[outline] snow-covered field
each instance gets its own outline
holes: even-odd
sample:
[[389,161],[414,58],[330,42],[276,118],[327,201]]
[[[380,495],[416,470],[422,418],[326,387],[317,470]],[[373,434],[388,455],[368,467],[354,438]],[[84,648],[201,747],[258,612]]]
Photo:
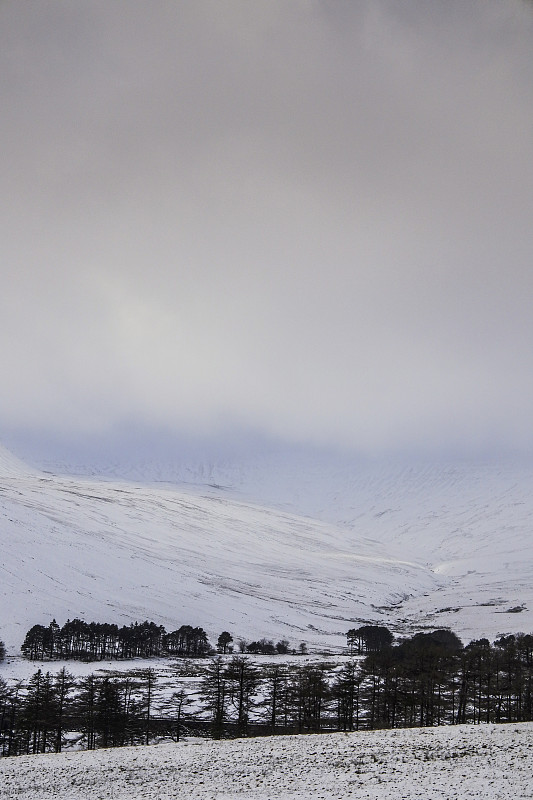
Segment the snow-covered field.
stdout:
[[533,755],[533,723],[494,726],[489,725],[281,737],[224,741],[190,741],[175,744],[0,759],[0,791],[3,799],[45,800],[60,797],[64,800],[155,800],[252,798],[256,800],[306,800],[358,798],[366,800],[444,800],[472,798],[483,800],[530,800],[532,793]]
[[47,474],[29,469],[0,447],[0,635],[12,653],[17,651],[30,625],[71,618],[122,623],[151,618],[171,630],[185,624],[204,626],[213,642],[224,628],[237,637],[287,639],[296,647],[301,640],[319,648],[342,649],[347,629],[372,620],[405,634],[424,627],[450,627],[465,639],[533,629],[533,469],[522,465],[425,465],[300,463],[289,459],[199,466],[176,470],[181,485],[148,482],[164,475],[148,474],[142,484],[108,476],[88,478]]

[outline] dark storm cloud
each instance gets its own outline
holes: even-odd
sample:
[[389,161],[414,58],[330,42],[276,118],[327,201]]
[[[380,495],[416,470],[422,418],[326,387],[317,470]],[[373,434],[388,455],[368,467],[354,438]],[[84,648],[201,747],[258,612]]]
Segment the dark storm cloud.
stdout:
[[531,213],[533,198],[533,7],[521,2],[274,2],[8,2],[0,6],[0,55],[3,259],[0,327],[3,345],[0,410],[5,425],[99,431],[125,422],[204,430],[238,424],[279,436],[349,444],[369,451],[416,446],[512,447],[533,445],[533,287]]

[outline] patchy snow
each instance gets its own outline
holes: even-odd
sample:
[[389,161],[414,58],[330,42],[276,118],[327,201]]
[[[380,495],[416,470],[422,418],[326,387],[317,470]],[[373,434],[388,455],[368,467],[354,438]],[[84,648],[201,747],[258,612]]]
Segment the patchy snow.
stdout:
[[490,725],[278,737],[226,741],[190,740],[177,744],[71,753],[25,756],[0,759],[0,784],[3,798],[85,800],[169,800],[210,798],[269,800],[345,799],[349,797],[363,800],[444,800],[476,798],[480,800],[523,800],[531,798],[531,776],[533,772],[533,723]]

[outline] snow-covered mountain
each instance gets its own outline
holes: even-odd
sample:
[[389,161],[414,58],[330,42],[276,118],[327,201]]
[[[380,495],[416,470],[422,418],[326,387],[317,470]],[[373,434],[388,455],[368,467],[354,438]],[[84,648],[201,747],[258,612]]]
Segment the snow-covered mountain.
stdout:
[[[17,649],[30,625],[75,617],[120,623],[152,618],[171,629],[185,623],[204,626],[212,638],[225,628],[243,638],[287,638],[294,644],[304,641],[316,646],[341,647],[347,629],[363,621],[375,621],[405,632],[425,626],[450,626],[466,639],[533,628],[533,469],[522,465],[425,465],[371,464],[271,456],[240,461],[177,466],[172,474],[137,469],[137,482],[108,475],[90,477],[54,475],[29,469],[0,449],[0,499],[1,573],[0,636],[11,649]],[[180,483],[154,483],[166,478]]]

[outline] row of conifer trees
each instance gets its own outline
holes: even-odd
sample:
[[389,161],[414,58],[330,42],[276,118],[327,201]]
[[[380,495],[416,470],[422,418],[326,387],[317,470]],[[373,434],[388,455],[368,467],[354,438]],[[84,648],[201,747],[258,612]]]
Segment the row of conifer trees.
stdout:
[[[4,755],[62,750],[66,742],[90,749],[150,742],[157,738],[203,733],[214,737],[423,726],[467,723],[528,721],[533,719],[533,635],[500,636],[492,645],[486,638],[465,645],[450,631],[432,631],[372,650],[360,657],[320,663],[309,660],[270,660],[262,665],[242,655],[209,659],[198,666],[199,673],[192,692],[160,690],[155,669],[89,676],[76,680],[64,668],[55,675],[38,670],[26,685],[0,683],[0,752]],[[185,662],[176,662],[176,679],[185,668]]]
[[[205,657],[219,652],[225,654],[234,650],[233,638],[229,632],[223,631],[218,638],[216,649],[212,647],[203,628],[185,624],[168,634],[164,627],[153,622],[137,622],[119,627],[117,624],[88,622],[77,619],[67,621],[62,627],[54,620],[47,626],[36,624],[27,632],[21,649],[22,655],[32,661],[66,660],[100,661],[107,660],[127,660],[135,658],[156,658],[168,656],[191,658]],[[241,652],[266,655],[285,654],[289,653],[289,641],[283,640],[275,643],[264,638],[257,641],[248,642],[239,638],[238,647]],[[299,653],[306,653],[306,644],[302,642],[299,646]]]
[[27,633],[21,649],[23,655],[30,660],[79,660],[88,661],[159,657],[165,655],[185,657],[200,657],[209,654],[212,649],[204,628],[185,625],[168,634],[164,627],[153,622],[136,623],[119,627],[117,624],[88,622],[78,619],[73,619],[60,626],[54,619],[48,626],[34,625]]

